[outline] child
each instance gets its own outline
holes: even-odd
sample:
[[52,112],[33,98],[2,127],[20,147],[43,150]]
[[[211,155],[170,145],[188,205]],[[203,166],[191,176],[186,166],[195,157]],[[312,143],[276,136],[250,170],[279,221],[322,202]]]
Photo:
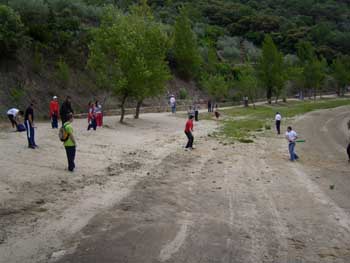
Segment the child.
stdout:
[[19,111],[19,112],[16,117],[17,129],[18,132],[22,132],[26,131],[26,130],[23,119],[24,113],[23,111]]
[[96,122],[95,107],[93,102],[92,104],[91,100],[88,105],[89,106],[88,113],[88,126],[87,130],[89,131],[92,127],[95,131],[96,130],[97,124]]
[[291,126],[289,126],[285,135],[286,138],[289,144],[288,143],[288,147],[290,155],[290,161],[294,161],[299,159],[298,155],[295,152],[295,147],[296,141],[298,137],[297,133],[293,130]]
[[220,113],[218,111],[218,105],[216,104],[214,112],[216,119],[218,120],[220,116]]
[[96,123],[97,127],[102,127],[103,123],[103,118],[102,107],[97,100],[95,103],[95,108],[94,110],[96,118]]
[[188,149],[192,150],[193,148],[193,144],[194,138],[192,134],[193,130],[193,115],[189,115],[187,122],[186,121],[185,131],[184,131],[188,139],[187,145],[186,145],[185,149],[188,150]]
[[66,152],[68,163],[68,170],[71,172],[73,172],[75,168],[75,160],[76,150],[77,144],[75,138],[73,134],[72,121],[73,123],[73,114],[69,113],[67,117],[67,120],[64,124],[64,128],[66,131],[68,135],[68,139],[64,142],[64,145]]

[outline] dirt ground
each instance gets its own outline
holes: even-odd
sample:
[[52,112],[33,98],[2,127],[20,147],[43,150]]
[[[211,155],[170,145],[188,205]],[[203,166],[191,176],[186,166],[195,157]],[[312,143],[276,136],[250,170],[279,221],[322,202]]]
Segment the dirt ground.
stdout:
[[0,263],[25,262],[77,263],[84,262],[138,262],[142,263],[155,262],[208,262],[253,263],[350,262],[350,166],[347,162],[345,152],[346,122],[349,117],[350,107],[341,107],[336,109],[314,112],[288,121],[306,142],[297,145],[296,150],[302,160],[294,163],[288,161],[287,144],[283,136],[277,136],[272,132],[258,134],[255,144],[232,144],[220,141],[208,136],[217,126],[215,121],[201,121],[195,125],[195,150],[191,152],[183,151],[185,140],[183,132],[184,119],[173,117],[168,114],[144,114],[140,120],[127,119],[128,126],[117,124],[117,117],[106,118],[106,127],[95,131],[86,132],[86,120],[75,120],[74,125],[78,140],[77,169],[73,175],[67,171],[65,153],[55,131],[51,130],[48,123],[38,123],[37,142],[41,148],[34,150],[27,149],[25,134],[12,133],[7,131],[0,133]]

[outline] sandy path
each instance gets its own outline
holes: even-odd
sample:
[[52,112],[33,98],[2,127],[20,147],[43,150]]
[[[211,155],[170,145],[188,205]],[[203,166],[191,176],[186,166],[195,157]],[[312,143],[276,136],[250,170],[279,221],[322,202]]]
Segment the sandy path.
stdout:
[[[152,169],[150,177],[145,177],[121,203],[95,217],[80,234],[65,244],[66,250],[74,246],[74,252],[63,257],[58,262],[221,262],[249,263],[264,262],[350,262],[350,221],[349,209],[345,208],[348,203],[333,199],[331,190],[323,189],[315,177],[320,175],[309,170],[314,167],[314,163],[308,161],[307,156],[315,150],[312,143],[297,148],[303,160],[298,163],[290,163],[287,159],[287,147],[283,137],[276,137],[270,133],[259,137],[258,143],[253,145],[222,145],[211,139],[203,139],[196,150],[190,154],[180,151],[176,151],[165,156],[161,162]],[[346,107],[331,111],[330,117],[326,114],[313,125],[314,129],[320,131],[331,116],[341,116],[343,111],[349,111]],[[318,112],[310,114],[298,120],[295,125],[301,130],[304,137],[309,141],[309,134],[303,131]],[[340,166],[341,154],[337,159],[340,163],[333,167],[333,173],[341,175],[342,170],[348,169],[348,164],[343,160]],[[331,141],[328,147],[337,148],[336,141]],[[338,129],[333,124],[328,130]],[[310,135],[317,140],[318,133]],[[336,188],[341,196],[343,189]]]
[[[0,262],[46,262],[49,255],[61,246],[61,242],[75,233],[85,226],[94,215],[113,205],[129,194],[134,185],[147,175],[148,168],[162,160],[163,156],[177,149],[181,149],[185,141],[183,132],[184,120],[171,117],[167,114],[144,114],[140,120],[127,119],[128,125],[122,125],[116,124],[117,117],[106,118],[105,123],[109,128],[105,128],[95,131],[86,131],[86,120],[75,120],[74,125],[78,137],[77,168],[75,174],[70,174],[66,169],[66,159],[64,149],[57,136],[57,132],[50,129],[48,124],[39,123],[36,138],[40,148],[34,151],[26,148],[26,141],[25,134],[9,133],[0,133],[0,147],[7,150],[1,152],[0,165],[2,169],[0,173],[0,241]],[[215,123],[201,122],[197,127],[200,131],[195,136],[205,135],[214,128]]]
[[[349,166],[345,158],[342,146],[343,126],[349,107],[342,107],[337,109],[315,112],[296,119],[295,128],[308,142],[296,146],[302,160],[297,163],[289,163],[286,143],[283,137],[276,137],[273,133],[259,134],[256,144],[223,144],[205,135],[216,126],[210,122],[200,122],[198,129],[201,134],[196,136],[197,148],[194,152],[186,152],[181,149],[183,120],[155,114],[146,115],[132,126],[103,130],[103,138],[96,143],[106,145],[102,150],[104,158],[90,146],[82,147],[80,154],[86,158],[78,161],[87,165],[72,178],[64,171],[46,170],[55,174],[58,182],[51,180],[56,198],[51,197],[48,190],[44,195],[49,201],[33,210],[27,210],[7,216],[15,222],[15,227],[9,229],[9,238],[0,248],[0,255],[5,255],[6,262],[114,262],[187,262],[191,263],[206,262],[255,263],[259,262],[298,263],[350,262]],[[82,131],[81,137],[87,146],[95,134]],[[95,167],[98,177],[88,171]],[[19,175],[23,175],[27,166],[23,166]],[[91,163],[95,158],[101,158],[101,162]],[[329,188],[329,184],[335,184],[334,191]],[[88,177],[84,182],[78,182],[84,177]],[[62,187],[61,179],[67,181]],[[35,211],[44,207],[46,211]],[[95,180],[86,186],[88,180]],[[31,218],[38,218],[31,223]]]

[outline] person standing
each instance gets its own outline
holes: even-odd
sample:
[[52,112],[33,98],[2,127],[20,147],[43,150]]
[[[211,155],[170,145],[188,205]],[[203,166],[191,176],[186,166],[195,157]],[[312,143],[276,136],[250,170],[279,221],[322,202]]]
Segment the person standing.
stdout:
[[348,122],[348,144],[347,149],[348,159],[349,164],[350,162],[350,119]]
[[193,115],[189,115],[188,119],[185,126],[185,130],[184,131],[188,139],[188,141],[185,147],[186,150],[190,149],[191,151],[193,148],[193,144],[194,138],[192,133],[193,131]]
[[176,100],[174,96],[175,95],[171,95],[170,100],[170,104],[172,113],[175,114],[176,112]]
[[208,108],[208,112],[212,112],[212,104],[211,100],[208,100],[208,105],[207,103]]
[[58,127],[59,109],[59,105],[57,96],[53,96],[53,98],[51,102],[50,103],[50,113],[51,125],[53,129],[57,129]]
[[198,104],[195,104],[194,107],[194,113],[196,123],[198,120],[199,122],[199,108]]
[[60,110],[60,114],[62,122],[62,126],[66,121],[67,123],[67,117],[70,113],[74,114],[74,112],[71,105],[71,97],[69,96],[67,96],[65,101],[62,104]]
[[275,122],[277,133],[278,134],[280,134],[280,128],[282,116],[281,115],[278,111],[275,116]]
[[100,102],[96,101],[95,104],[94,110],[96,118],[96,123],[97,127],[102,127],[103,123],[103,119],[102,106],[98,103]]
[[28,148],[34,149],[38,147],[35,142],[34,122],[34,112],[33,105],[34,107],[34,102],[31,102],[25,112],[25,125],[27,133],[28,144]]
[[95,131],[97,126],[96,122],[95,107],[94,103],[90,102],[89,101],[88,107],[89,105],[88,114],[88,126],[87,130],[89,131],[92,127]]
[[76,149],[77,145],[74,134],[73,133],[73,129],[72,125],[73,119],[73,114],[71,113],[67,115],[67,120],[64,124],[63,126],[68,136],[68,139],[63,143],[65,148],[68,162],[68,170],[71,172],[73,172],[75,168],[75,161]]
[[10,120],[12,127],[12,128],[16,128],[17,126],[16,117],[19,112],[19,110],[15,108],[12,108],[8,110],[7,113],[8,119]]
[[294,161],[299,159],[298,155],[295,152],[295,148],[296,140],[298,137],[297,133],[293,130],[291,126],[289,126],[285,135],[286,139],[287,139],[289,144],[288,145],[289,152],[290,156],[290,161]]

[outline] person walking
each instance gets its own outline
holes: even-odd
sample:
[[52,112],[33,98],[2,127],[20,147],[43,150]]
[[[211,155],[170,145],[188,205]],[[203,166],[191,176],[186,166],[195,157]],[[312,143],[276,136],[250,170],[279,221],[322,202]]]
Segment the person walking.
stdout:
[[290,125],[287,129],[285,136],[289,144],[288,145],[289,152],[290,156],[290,161],[294,161],[299,159],[298,155],[295,152],[295,148],[296,140],[298,137],[297,133],[293,130],[291,126]]
[[88,114],[88,126],[87,130],[89,131],[92,127],[95,131],[97,126],[96,122],[95,107],[94,103],[90,102],[89,101],[88,107],[89,105]]
[[27,133],[28,144],[28,148],[34,149],[38,147],[35,142],[34,122],[34,112],[33,105],[34,107],[34,102],[31,102],[29,106],[27,108],[25,112],[25,125]]
[[68,139],[63,143],[65,148],[68,162],[68,171],[73,172],[75,168],[75,161],[76,149],[77,145],[75,137],[73,133],[73,129],[72,125],[73,119],[73,114],[71,113],[67,115],[67,120],[64,124],[63,127],[67,133]]
[[10,120],[12,127],[12,128],[16,128],[17,126],[16,117],[19,112],[20,111],[16,108],[12,108],[8,110],[7,113],[8,119]]
[[53,96],[53,98],[51,102],[50,103],[50,116],[52,129],[57,129],[58,127],[59,109],[59,105],[57,96]]
[[188,119],[185,126],[185,130],[184,131],[188,139],[188,141],[185,147],[185,150],[191,150],[193,149],[193,145],[194,137],[192,133],[193,131],[193,115],[189,115]]
[[97,127],[102,127],[103,123],[103,119],[102,106],[98,103],[100,102],[96,101],[95,104],[94,110],[96,118],[96,123]]
[[280,134],[280,128],[282,116],[281,115],[279,112],[276,112],[275,118],[275,122],[277,133],[278,134]]
[[74,112],[71,105],[71,97],[69,96],[67,96],[65,100],[62,104],[60,110],[60,115],[62,122],[62,126],[66,121],[67,123],[67,117],[70,113],[74,114]]

